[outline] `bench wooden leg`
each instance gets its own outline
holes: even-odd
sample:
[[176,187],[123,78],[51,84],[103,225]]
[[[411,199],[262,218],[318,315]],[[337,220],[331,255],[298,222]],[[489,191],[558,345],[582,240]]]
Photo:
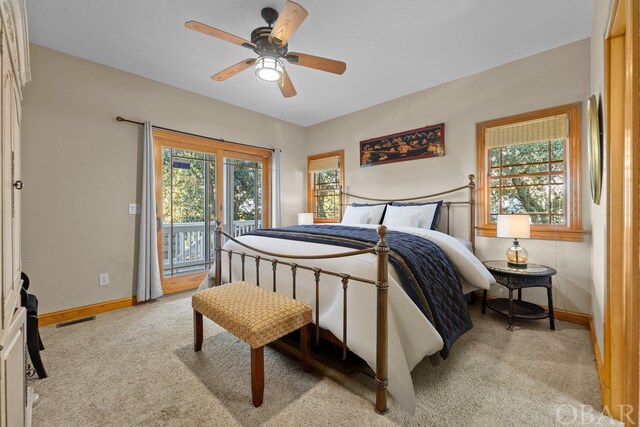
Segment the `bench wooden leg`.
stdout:
[[254,407],[259,407],[263,403],[264,385],[264,346],[255,349],[251,348],[251,375],[252,397]]
[[194,351],[196,352],[200,351],[202,347],[203,337],[203,318],[202,314],[193,309],[194,331]]
[[311,323],[310,323],[300,328],[300,353],[301,363],[305,372],[310,372],[312,363],[310,333]]

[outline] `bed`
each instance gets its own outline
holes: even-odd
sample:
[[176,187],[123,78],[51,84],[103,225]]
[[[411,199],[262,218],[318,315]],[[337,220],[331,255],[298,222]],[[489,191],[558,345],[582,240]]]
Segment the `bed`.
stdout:
[[[495,280],[473,253],[474,240],[472,227],[469,240],[456,238],[440,231],[417,227],[405,218],[385,225],[355,223],[287,227],[283,229],[261,230],[236,238],[223,233],[219,223],[216,232],[216,263],[200,288],[233,281],[245,280],[306,302],[313,307],[317,338],[321,329],[328,331],[342,343],[345,356],[347,348],[363,359],[376,373],[376,411],[386,412],[386,388],[392,394],[403,409],[412,414],[415,410],[415,396],[410,372],[426,356],[437,354],[446,357],[457,337],[472,327],[465,320],[466,304],[459,296],[480,289],[487,289]],[[474,183],[471,175],[469,184],[443,193],[411,199],[424,199],[469,188],[469,200],[465,202],[472,212]],[[450,205],[463,202],[445,202],[448,218]],[[222,247],[222,237],[228,238]],[[443,314],[454,319],[442,319]],[[421,251],[431,251],[427,256]]]

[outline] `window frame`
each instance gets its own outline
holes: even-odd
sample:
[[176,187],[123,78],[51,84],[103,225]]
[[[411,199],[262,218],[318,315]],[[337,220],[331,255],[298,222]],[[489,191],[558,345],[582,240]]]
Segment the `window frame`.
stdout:
[[[314,184],[309,170],[311,161],[326,158],[335,157],[339,157],[340,172],[339,175],[339,187],[341,191],[344,187],[344,177],[345,173],[344,158],[344,149],[330,152],[307,156],[307,212],[314,213],[313,223],[339,223],[342,218],[342,205],[339,209],[338,217],[327,219],[320,219],[315,217],[315,213],[313,209],[314,203],[313,186]],[[339,195],[339,203],[342,204],[341,195]]]
[[573,103],[481,122],[476,124],[476,153],[478,184],[477,188],[478,220],[477,232],[479,236],[496,237],[496,223],[491,223],[490,188],[490,178],[489,151],[486,147],[485,140],[485,130],[489,128],[514,124],[556,115],[567,114],[569,119],[569,134],[565,148],[565,175],[566,225],[531,224],[531,239],[580,241],[585,232],[582,228],[581,195],[581,159],[582,155],[581,132],[581,103]]

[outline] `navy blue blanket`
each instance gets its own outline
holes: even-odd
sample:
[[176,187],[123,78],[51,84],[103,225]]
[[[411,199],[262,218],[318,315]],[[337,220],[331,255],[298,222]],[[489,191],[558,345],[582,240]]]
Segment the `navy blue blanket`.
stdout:
[[[395,231],[388,231],[386,240],[390,248],[389,262],[394,266],[400,281],[400,285],[416,305],[426,316],[441,336],[444,342],[440,355],[444,358],[448,357],[451,348],[456,339],[473,327],[460,283],[449,258],[436,244],[418,236]],[[376,230],[367,228],[326,225],[302,225],[283,228],[257,230],[247,234],[260,236],[320,243],[359,249],[374,247],[379,239]]]

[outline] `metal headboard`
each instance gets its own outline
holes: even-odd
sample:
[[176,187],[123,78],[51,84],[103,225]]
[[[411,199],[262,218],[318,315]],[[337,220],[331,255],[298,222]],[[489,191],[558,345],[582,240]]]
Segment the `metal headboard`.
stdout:
[[448,190],[436,193],[421,196],[406,198],[399,198],[387,199],[361,196],[345,192],[340,186],[340,217],[342,217],[347,204],[347,198],[353,198],[362,200],[387,203],[392,201],[403,202],[425,200],[431,199],[463,190],[468,189],[468,201],[443,201],[443,205],[446,209],[447,221],[447,234],[450,234],[450,211],[451,205],[468,205],[469,209],[469,241],[471,242],[473,251],[475,254],[475,189],[476,187],[474,174],[470,174],[468,177],[469,182],[465,185]]

